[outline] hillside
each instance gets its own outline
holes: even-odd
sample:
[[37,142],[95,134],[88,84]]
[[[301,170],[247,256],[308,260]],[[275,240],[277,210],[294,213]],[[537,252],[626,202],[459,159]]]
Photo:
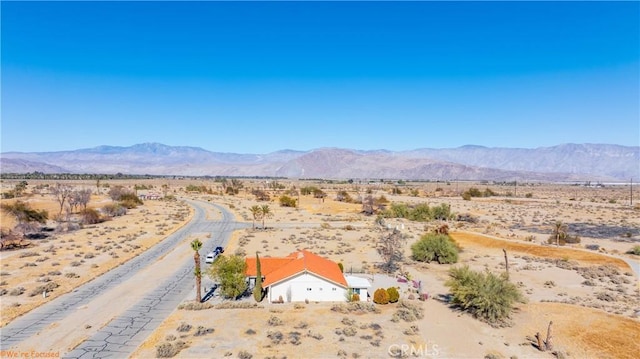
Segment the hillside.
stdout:
[[367,151],[333,148],[323,148],[306,151],[284,150],[266,154],[244,154],[213,152],[197,147],[171,146],[155,143],[146,143],[126,147],[106,146],[70,151],[27,153],[13,152],[1,153],[1,170],[5,173],[24,173],[37,171],[47,173],[109,173],[204,176],[272,176],[302,178],[347,178],[378,179],[397,178],[413,180],[495,180],[505,181],[520,180],[555,181],[624,181],[640,177],[640,147],[599,144],[569,144],[531,149],[513,148],[490,148],[479,146],[465,146],[448,149],[431,149],[427,148],[397,152],[383,150]]

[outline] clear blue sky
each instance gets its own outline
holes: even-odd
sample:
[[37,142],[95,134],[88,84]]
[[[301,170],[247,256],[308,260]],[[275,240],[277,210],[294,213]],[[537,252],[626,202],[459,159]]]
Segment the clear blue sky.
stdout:
[[216,152],[265,153],[282,149],[307,150],[320,147],[403,150],[427,147],[444,148],[473,144],[486,146],[531,148],[567,143],[607,143],[636,146],[640,144],[640,2],[272,2],[1,2],[2,151],[59,151],[107,145],[127,146],[147,142],[200,147]]

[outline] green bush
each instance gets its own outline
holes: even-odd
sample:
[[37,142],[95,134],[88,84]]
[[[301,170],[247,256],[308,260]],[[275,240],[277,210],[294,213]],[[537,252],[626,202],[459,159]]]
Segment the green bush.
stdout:
[[338,264],[339,270],[340,268],[341,273],[344,273],[344,266],[342,262],[339,262]]
[[128,192],[121,195],[118,200],[120,204],[124,207],[128,209],[132,209],[137,207],[138,205],[142,205],[143,203],[141,199],[139,198],[133,193]]
[[640,255],[640,245],[636,245],[627,252],[628,254],[639,255]]
[[420,240],[414,243],[411,247],[413,259],[424,262],[436,261],[441,264],[450,263],[456,263],[458,260],[458,248],[448,235],[428,233],[422,236]]
[[280,206],[283,207],[291,207],[295,208],[296,206],[297,200],[290,197],[286,195],[282,195],[279,199]]
[[383,288],[378,288],[374,293],[374,295],[373,302],[377,304],[388,304],[389,302],[389,295],[385,289]]
[[524,298],[517,286],[507,280],[506,275],[496,275],[490,272],[472,271],[466,265],[462,267],[452,268],[449,273],[450,279],[444,284],[451,289],[451,303],[470,313],[475,317],[495,326],[506,324],[516,302],[523,302]]
[[398,291],[395,287],[391,287],[386,290],[389,298],[389,303],[394,303],[398,302],[400,295]]

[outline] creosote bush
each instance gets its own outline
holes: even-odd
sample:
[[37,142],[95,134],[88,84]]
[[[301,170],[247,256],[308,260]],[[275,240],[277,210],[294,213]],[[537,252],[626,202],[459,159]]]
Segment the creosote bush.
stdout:
[[438,263],[443,264],[456,263],[458,260],[458,248],[453,240],[448,235],[431,233],[424,234],[420,240],[416,242],[411,246],[412,256],[414,260],[425,262],[437,261]]
[[389,295],[385,289],[383,288],[378,288],[374,293],[374,295],[373,302],[377,304],[388,304],[389,302]]
[[394,303],[398,302],[400,295],[398,291],[395,287],[391,287],[386,290],[389,297],[389,303]]
[[502,326],[506,325],[514,306],[515,302],[523,302],[524,298],[518,287],[509,281],[505,275],[496,275],[490,272],[473,271],[466,266],[452,268],[449,273],[450,279],[444,284],[451,289],[451,303],[472,314],[473,316],[486,322],[493,326]]

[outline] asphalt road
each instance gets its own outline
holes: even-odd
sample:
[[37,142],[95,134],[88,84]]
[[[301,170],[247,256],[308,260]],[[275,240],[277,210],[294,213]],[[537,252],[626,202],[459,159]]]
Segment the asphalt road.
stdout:
[[[66,353],[59,353],[66,358],[99,358],[112,357],[119,358],[129,356],[194,289],[193,270],[193,257],[181,255],[179,264],[174,262],[176,255],[171,256],[178,244],[194,233],[211,233],[210,240],[205,240],[201,253],[205,254],[217,246],[226,246],[233,231],[251,226],[249,224],[235,222],[233,215],[224,208],[212,203],[187,200],[195,209],[194,218],[185,226],[159,243],[135,258],[68,293],[61,296],[37,308],[12,322],[1,329],[0,349],[22,351],[28,348],[38,347],[37,342],[47,335],[47,331],[55,330],[56,336],[64,335],[66,330],[70,334],[83,328],[65,328],[65,320],[73,316],[83,316],[78,310],[100,302],[100,297],[130,283],[145,283],[149,286],[147,291],[144,286],[137,286],[137,290],[127,291],[120,305],[109,298],[109,304],[117,306],[117,314],[108,322],[99,324],[99,328],[74,349]],[[168,272],[159,279],[151,278],[149,268],[159,266]],[[222,215],[221,220],[207,220],[206,211],[212,207],[220,211]],[[158,285],[152,285],[157,280]]]

